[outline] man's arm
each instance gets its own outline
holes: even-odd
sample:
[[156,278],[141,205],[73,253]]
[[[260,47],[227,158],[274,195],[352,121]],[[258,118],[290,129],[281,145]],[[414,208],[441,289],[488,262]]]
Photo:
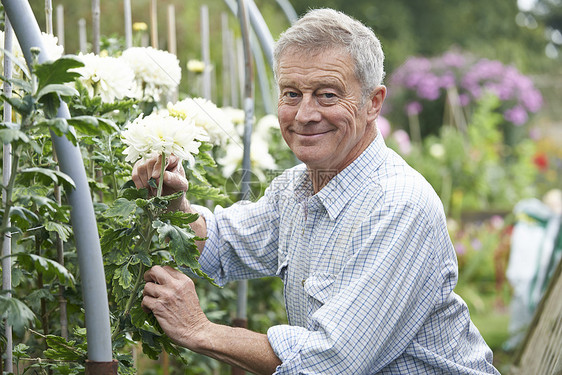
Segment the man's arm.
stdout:
[[193,281],[182,273],[170,267],[155,266],[146,272],[144,277],[147,282],[144,289],[142,305],[144,309],[152,311],[164,331],[172,341],[193,351],[239,367],[257,374],[272,374],[281,362],[272,349],[266,335],[241,328],[235,328],[213,323],[208,320],[200,307]]

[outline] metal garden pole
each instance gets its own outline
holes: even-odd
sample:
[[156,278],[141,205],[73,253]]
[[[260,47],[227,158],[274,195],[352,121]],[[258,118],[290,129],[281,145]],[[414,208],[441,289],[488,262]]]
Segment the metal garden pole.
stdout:
[[100,7],[100,0],[92,0],[92,46],[92,51],[95,55],[99,55],[100,51],[100,12],[101,14]]
[[209,25],[209,13],[207,5],[202,5],[200,9],[200,20],[201,24],[200,28],[201,36],[201,43],[202,57],[205,67],[203,73],[202,72],[203,83],[202,87],[203,91],[202,96],[208,100],[212,100],[211,79],[211,69],[210,48]]
[[64,7],[62,4],[58,4],[56,8],[56,20],[58,43],[60,46],[65,47],[64,21]]
[[[259,10],[253,1],[254,0],[249,0],[247,8],[247,13],[252,26],[253,31],[255,32],[261,45],[269,65],[272,66],[274,41],[270,31]],[[238,12],[235,4],[235,0],[224,0],[227,5],[233,14],[237,15]]]
[[[243,43],[245,68],[244,102],[245,121],[244,125],[243,144],[244,146],[242,164],[242,177],[241,186],[242,200],[248,199],[250,194],[251,164],[250,153],[254,111],[253,86],[252,57],[247,16],[247,8],[244,0],[238,0],[238,16],[242,33],[242,39]],[[240,280],[238,283],[237,300],[237,313],[234,321],[234,325],[240,327],[247,327],[247,292],[248,284],[247,280]],[[243,369],[232,367],[232,374],[244,374]]]
[[[74,232],[77,250],[84,304],[88,346],[88,360],[86,364],[86,374],[98,375],[117,374],[117,362],[112,360],[112,351],[108,301],[99,237],[92,201],[80,150],[65,137],[61,137],[51,134],[54,147],[59,158],[61,171],[67,174],[74,181],[76,188],[68,192],[68,198],[71,208],[71,220]],[[31,47],[38,47],[42,50],[38,58],[40,63],[46,61],[48,57],[43,44],[39,27],[28,2],[21,0],[2,0],[6,14],[11,21],[28,65],[31,65],[32,57],[30,51]],[[65,103],[61,102],[58,112],[58,117],[69,118],[70,114]]]
[[127,48],[131,48],[132,46],[132,17],[131,4],[131,0],[124,0],[124,11],[125,43],[125,47]]
[[291,24],[295,23],[298,19],[298,15],[289,1],[290,0],[276,0],[280,7],[281,7],[287,18]]

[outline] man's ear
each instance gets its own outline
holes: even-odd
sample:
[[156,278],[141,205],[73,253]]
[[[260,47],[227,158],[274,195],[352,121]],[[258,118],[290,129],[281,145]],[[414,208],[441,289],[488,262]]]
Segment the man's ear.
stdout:
[[382,85],[377,86],[371,95],[369,104],[368,117],[369,121],[374,121],[379,115],[383,104],[386,97],[387,91],[386,86]]

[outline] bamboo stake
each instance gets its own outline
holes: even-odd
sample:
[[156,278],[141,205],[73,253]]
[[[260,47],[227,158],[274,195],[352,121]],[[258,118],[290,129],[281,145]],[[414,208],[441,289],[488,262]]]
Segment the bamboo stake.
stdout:
[[[174,4],[170,4],[167,9],[168,23],[168,51],[176,56],[177,54],[176,26],[175,9]],[[179,94],[179,84],[175,91],[171,94],[171,98],[169,98],[172,102],[176,102],[178,98]]]
[[167,9],[168,21],[168,51],[173,54],[177,56],[177,50],[176,31],[175,8],[174,4],[170,4]]
[[[2,286],[3,290],[8,291],[5,296],[11,297],[10,291],[12,286],[11,259],[11,237],[9,233],[5,233],[2,245]],[[4,370],[8,373],[13,372],[13,341],[12,326],[5,324],[6,352],[6,361]],[[12,151],[11,144],[3,144],[3,173],[2,177],[3,185],[7,186],[10,179],[10,172],[12,168]],[[12,52],[13,42],[13,31],[8,16],[5,20],[4,47],[6,51]],[[9,79],[12,77],[12,60],[4,53],[4,76]],[[12,112],[11,105],[6,101],[4,104],[3,116],[4,114],[4,121],[11,122]],[[6,79],[3,83],[3,92],[6,97],[12,97],[12,86]],[[6,194],[2,194],[2,201],[4,207],[6,204]],[[8,220],[8,227],[10,225]]]
[[80,18],[78,22],[79,36],[79,48],[80,52],[85,53],[83,54],[87,53],[87,30],[86,21],[84,18]]
[[229,50],[231,46],[229,42],[229,37],[228,16],[224,11],[221,15],[222,46],[222,106],[226,107],[230,105],[230,100],[228,93],[228,88],[230,84],[229,75],[230,65],[231,61],[229,58]]
[[94,54],[98,55],[100,52],[100,0],[92,0],[92,50]]
[[239,38],[237,38],[235,43],[236,51],[237,73],[235,77],[237,78],[237,83],[236,87],[239,89],[240,101],[243,101],[244,95],[244,87],[246,80],[246,73],[244,67],[245,63],[244,62],[243,41]]
[[158,49],[158,31],[157,10],[157,0],[151,0],[150,14],[151,30],[151,44],[153,48]]
[[239,65],[237,59],[238,55],[237,50],[238,52],[237,44],[234,40],[234,34],[231,30],[228,34],[230,48],[229,49],[230,71],[229,69],[230,80],[230,84],[231,106],[238,109],[239,105],[239,80],[236,78],[243,78],[238,73],[237,65]]
[[132,17],[131,4],[131,0],[124,0],[124,6],[125,40],[125,47],[127,48],[131,48],[133,43],[132,42]]
[[58,4],[56,9],[56,13],[57,15],[56,19],[57,23],[57,34],[58,42],[60,46],[65,47],[65,43],[64,24],[64,7],[62,4]]
[[200,7],[201,30],[201,41],[202,57],[205,67],[205,68],[202,74],[203,82],[203,97],[211,101],[211,66],[209,40],[209,16],[208,7],[204,5]]
[[52,4],[52,0],[45,0],[45,5],[46,25],[46,33],[49,34],[53,34],[53,24],[52,15],[53,11]]

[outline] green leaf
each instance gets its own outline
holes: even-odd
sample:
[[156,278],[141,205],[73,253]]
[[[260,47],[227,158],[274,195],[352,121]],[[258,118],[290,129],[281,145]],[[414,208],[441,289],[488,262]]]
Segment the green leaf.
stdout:
[[99,128],[103,131],[110,134],[120,131],[119,127],[112,120],[104,118],[97,118]]
[[15,297],[9,297],[0,293],[0,316],[6,319],[6,324],[12,326],[16,332],[22,332],[26,327],[30,327],[35,318],[35,315],[27,305]]
[[54,61],[50,61],[40,64],[34,65],[34,72],[38,80],[38,89],[40,90],[48,85],[55,84],[61,84],[74,81],[74,80],[82,75],[76,72],[70,72],[69,69],[84,67],[83,63],[77,59],[69,56],[64,56]]
[[12,206],[10,212],[10,217],[17,216],[28,222],[30,222],[39,220],[39,217],[32,211],[24,207],[18,206]]
[[9,82],[11,84],[20,90],[26,93],[31,93],[32,89],[32,86],[30,82],[26,80],[18,78],[12,78],[8,79],[4,76],[0,74],[0,79],[3,81]]
[[104,217],[112,217],[123,218],[125,219],[131,216],[137,209],[137,205],[135,201],[131,201],[125,198],[117,198],[103,214]]
[[232,203],[230,199],[227,195],[221,193],[220,189],[207,185],[194,184],[190,184],[189,187],[188,194],[196,198],[212,200],[213,201],[220,204],[227,204]]
[[41,89],[37,92],[36,97],[40,101],[45,95],[54,94],[62,96],[76,96],[79,94],[77,90],[72,87],[62,84],[48,84]]
[[70,226],[65,224],[51,221],[48,221],[45,225],[45,229],[50,232],[54,232],[58,234],[60,238],[63,242],[67,242],[69,238],[72,233],[72,230]]
[[35,254],[17,253],[18,262],[29,269],[33,268],[49,277],[57,277],[60,283],[66,286],[74,287],[75,283],[74,277],[64,266],[57,262],[52,260]]
[[160,244],[164,246],[168,246],[171,254],[178,266],[187,266],[193,269],[201,268],[196,258],[200,255],[195,244],[195,234],[189,229],[182,228],[163,222],[159,220],[155,220],[152,225],[158,231]]
[[24,207],[20,206],[13,206],[10,211],[10,216],[12,220],[12,223],[22,230],[24,231],[28,229],[32,224],[39,221],[39,217],[32,211]]
[[128,263],[127,263],[122,266],[116,269],[113,276],[113,279],[118,280],[120,286],[121,285],[124,289],[128,289],[132,287],[133,281],[133,276],[129,270],[128,267]]
[[1,140],[3,144],[10,144],[17,141],[21,141],[24,143],[28,143],[30,139],[29,138],[26,134],[21,131],[17,129],[3,128],[5,129],[0,129],[0,140]]
[[12,352],[14,357],[17,359],[26,358],[30,358],[29,354],[27,352],[30,348],[29,346],[22,343],[21,343],[19,344],[18,344],[14,347]]
[[65,136],[75,145],[77,144],[77,140],[75,135],[68,123],[67,119],[59,117],[54,117],[52,118],[43,120],[37,124],[40,127],[46,127],[55,134],[60,137]]
[[44,351],[45,358],[46,357],[54,360],[76,362],[84,362],[87,357],[87,344],[78,344],[73,340],[68,341],[62,337],[51,335],[46,335],[46,344],[50,348]]
[[143,199],[147,199],[148,197],[148,190],[145,188],[141,189],[133,188],[126,188],[122,193],[122,197],[129,200]]
[[76,128],[80,133],[88,135],[100,135],[101,133],[98,123],[98,119],[92,116],[77,116],[71,118],[67,120],[69,124]]
[[29,185],[35,178],[39,182],[45,185],[52,183],[56,185],[62,185],[66,188],[75,188],[75,185],[73,181],[69,176],[62,172],[45,168],[34,167],[32,168],[26,168],[21,170],[18,176],[19,182],[24,184],[28,183]]
[[189,224],[195,222],[199,218],[199,214],[195,213],[187,213],[180,211],[174,211],[172,212],[166,212],[159,216],[161,220],[167,221],[171,224],[177,226],[184,227]]
[[26,95],[22,98],[14,97],[8,97],[4,94],[0,94],[0,98],[9,103],[17,112],[23,116],[29,116],[32,112],[34,108],[34,100],[30,95]]
[[134,326],[138,328],[142,328],[149,319],[149,314],[144,311],[139,303],[133,305],[130,311],[131,322]]
[[0,51],[1,50],[3,54],[7,55],[12,62],[21,69],[25,76],[30,79],[31,75],[28,68],[25,60],[17,57],[11,52],[6,50],[5,49],[0,47]]

